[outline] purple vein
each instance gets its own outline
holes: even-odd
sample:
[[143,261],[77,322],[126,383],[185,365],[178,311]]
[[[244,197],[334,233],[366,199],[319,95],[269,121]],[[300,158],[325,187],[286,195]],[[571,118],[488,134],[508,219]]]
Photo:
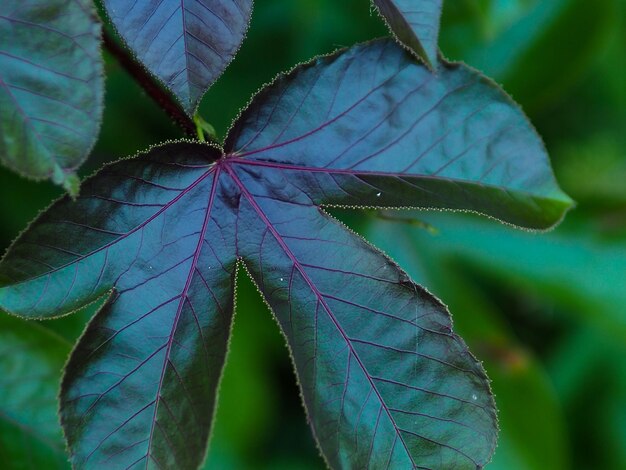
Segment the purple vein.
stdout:
[[[195,274],[199,258],[202,251],[204,237],[208,228],[220,173],[220,167],[217,168],[212,184],[206,211],[197,245],[195,249],[193,259],[185,285],[181,294],[181,297],[166,346],[165,356],[157,389],[156,398],[149,439],[147,455],[151,455],[155,427],[161,394],[167,368],[171,362],[169,358],[174,341],[174,337],[186,300],[188,292]],[[148,466],[148,460],[146,460],[146,470]]]
[[388,417],[397,435],[400,439],[408,456],[414,465],[417,465],[412,456],[406,443],[403,438],[392,414],[390,411],[371,376],[350,341],[348,336],[341,326],[329,307],[324,297],[315,285],[291,250],[284,241],[271,222],[235,173],[228,165],[224,167],[239,188],[241,192],[248,200],[259,216],[271,232],[285,253],[299,272],[306,283],[317,298],[319,302],[327,313],[329,318],[335,326],[346,343],[348,348],[366,377],[371,387]]
[[[279,162],[275,162],[264,160],[253,160],[236,157],[229,157],[229,162],[235,165],[245,165],[287,171],[299,171],[313,173],[321,173],[331,175],[335,174],[353,176],[358,178],[371,176],[374,177],[393,177],[402,179],[413,178],[436,181],[446,181],[454,183],[467,183],[477,185],[486,188],[493,188],[510,192],[511,190],[499,185],[489,184],[474,180],[455,178],[447,176],[430,175],[426,174],[378,171],[368,170],[334,168],[316,167]],[[526,193],[527,192],[517,188],[515,191]],[[530,193],[533,197],[543,197],[540,195],[533,195]]]
[[[215,171],[215,167],[212,167],[204,173],[187,187],[181,190],[179,194],[146,220],[127,232],[119,234],[118,238],[72,261],[60,266],[40,275],[19,282],[14,285],[17,285],[34,280],[45,275],[49,275],[68,266],[91,256],[116,244],[120,241],[128,237],[147,226],[151,222],[157,218],[176,203]],[[68,223],[74,223],[70,221],[64,221]]]
[[265,147],[240,153],[235,152],[234,155],[241,158],[269,150],[286,146],[295,142],[300,141],[322,130],[347,115],[353,110],[368,99],[372,95],[390,82],[408,67],[408,65],[406,65],[368,92],[354,103],[341,112],[333,118],[321,124],[317,127],[301,135],[288,140]]

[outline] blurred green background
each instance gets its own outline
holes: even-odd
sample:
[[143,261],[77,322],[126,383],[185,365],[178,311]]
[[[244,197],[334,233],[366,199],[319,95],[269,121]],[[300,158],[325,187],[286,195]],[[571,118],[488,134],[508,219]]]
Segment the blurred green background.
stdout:
[[[457,330],[483,362],[490,376],[500,411],[501,438],[491,469],[624,469],[626,460],[626,3],[620,0],[448,0],[442,26],[441,49],[446,57],[467,62],[495,78],[524,107],[547,144],[559,182],[578,204],[559,228],[548,234],[525,233],[474,215],[443,213],[335,213],[398,261],[410,274],[450,306]],[[322,469],[323,464],[309,430],[283,337],[248,279],[240,272],[236,322],[206,469]],[[257,0],[249,34],[233,64],[202,101],[201,112],[222,137],[250,96],[279,72],[317,55],[388,33],[365,0]],[[56,393],[63,363],[95,307],[60,320],[34,324],[0,315],[0,468],[67,468],[60,431],[56,421]],[[116,63],[107,56],[106,108],[100,139],[82,174],[89,174],[105,163],[182,135]],[[0,246],[4,250],[33,217],[61,192],[50,184],[30,182],[0,168]]]

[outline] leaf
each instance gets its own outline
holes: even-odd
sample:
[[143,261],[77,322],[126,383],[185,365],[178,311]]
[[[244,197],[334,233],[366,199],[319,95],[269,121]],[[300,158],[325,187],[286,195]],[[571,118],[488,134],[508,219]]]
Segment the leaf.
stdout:
[[476,71],[461,64],[441,63],[437,76],[416,63],[391,41],[377,41],[314,61],[281,78],[257,96],[235,125],[226,142],[226,149],[259,178],[272,180],[285,173],[292,182],[292,192],[302,191],[317,204],[345,206],[373,206],[459,209],[477,211],[516,225],[539,229],[548,228],[558,222],[572,203],[556,184],[543,143],[516,104],[492,82]]
[[441,257],[453,256],[472,268],[487,274],[492,278],[517,291],[521,288],[528,290],[548,302],[558,305],[574,317],[600,328],[605,334],[622,343],[626,337],[626,321],[622,306],[626,304],[626,291],[623,287],[623,268],[626,263],[626,245],[625,241],[607,239],[599,235],[595,224],[593,233],[590,227],[572,225],[541,237],[513,231],[507,228],[484,223],[471,217],[457,217],[451,218],[435,214],[428,214],[428,221],[440,229],[436,239],[420,240],[416,234],[413,241],[424,245],[435,242]]
[[443,0],[374,0],[374,4],[378,9],[395,36],[406,46],[432,67],[437,64],[439,27],[443,4]]
[[[121,162],[101,172],[97,178],[87,181],[76,204],[67,199],[59,201],[27,232],[8,259],[19,260],[6,271],[12,279],[22,279],[16,290],[21,292],[18,301],[28,305],[28,315],[63,314],[98,297],[115,287],[108,301],[87,328],[67,366],[62,391],[62,418],[75,466],[116,466],[137,462],[186,468],[197,467],[203,459],[213,410],[214,393],[223,363],[232,313],[232,281],[235,259],[231,244],[233,224],[228,224],[224,234],[216,221],[227,222],[219,213],[227,209],[213,204],[220,197],[214,171],[208,169],[213,151],[210,147],[178,144],[177,149],[185,154],[185,163],[167,163],[173,159],[168,146],[154,151],[147,157]],[[27,254],[39,244],[39,262]]]
[[76,177],[73,173],[87,157],[97,137],[102,117],[103,81],[103,63],[99,48],[100,26],[93,4],[87,0],[53,0],[43,3],[8,1],[0,2],[0,119],[0,160],[15,171],[36,179],[48,178],[70,190],[75,189]]
[[131,2],[124,0],[104,0],[104,4],[115,27],[133,52],[149,71],[161,80],[179,99],[187,113],[192,116],[203,94],[222,73],[237,51],[245,35],[250,19],[253,0],[164,0],[157,2],[146,0]]
[[378,468],[387,465],[393,468],[431,468],[438,465],[445,467],[480,468],[489,461],[496,440],[495,411],[485,374],[458,336],[453,335],[447,309],[427,292],[412,282],[394,263],[314,207],[281,200],[268,192],[251,193],[245,188],[253,183],[231,172],[243,195],[240,207],[240,230],[246,234],[246,243],[239,242],[240,253],[257,284],[275,313],[289,341],[314,432],[331,468]]
[[[599,75],[595,63],[603,53],[603,47],[616,29],[617,8],[615,0],[600,0],[593,2],[582,0],[569,0],[500,2],[491,0],[490,13],[487,18],[478,18],[470,11],[476,8],[475,2],[446,2],[442,21],[446,24],[440,39],[441,49],[450,57],[464,61],[480,69],[504,85],[509,92],[532,114],[548,109],[560,101],[585,74]],[[586,34],[579,34],[582,28]]]
[[70,344],[35,323],[31,323],[3,314],[0,318],[0,455],[5,469],[30,468],[64,469],[69,467],[65,453],[65,447],[57,415],[57,394],[59,382],[59,373],[70,351]]
[[[502,80],[507,84],[513,96],[528,97],[527,105],[531,110],[552,105],[583,78],[596,70],[597,60],[604,52],[604,46],[611,37],[612,33],[617,31],[615,19],[619,17],[617,2],[613,0],[599,0],[592,4],[583,0],[560,0],[560,8],[546,24],[542,31],[525,50],[520,50],[515,61],[502,76]],[[531,17],[519,28],[535,29],[538,15]],[[544,79],[547,75],[555,78],[548,85]],[[534,86],[540,87],[540,92],[531,92]],[[547,17],[546,12],[539,9],[538,13]],[[586,34],[578,34],[582,27]],[[526,79],[521,78],[522,74],[526,75]],[[565,41],[570,43],[563,47]]]
[[[455,317],[455,328],[465,339],[472,350],[479,354],[492,381],[492,388],[497,399],[500,435],[497,450],[489,469],[532,469],[539,468],[562,469],[571,468],[568,456],[567,434],[561,402],[555,397],[554,388],[543,365],[527,348],[519,343],[509,325],[506,310],[499,309],[476,284],[473,270],[465,271],[458,258],[464,250],[460,245],[472,245],[472,238],[479,238],[475,225],[466,225],[468,218],[457,214],[443,214],[442,218],[428,214],[439,230],[436,235],[404,224],[394,224],[378,219],[372,219],[365,229],[365,235],[391,256],[398,260],[416,280],[421,281],[438,296],[445,299],[451,310],[464,313]],[[512,265],[519,261],[519,253],[524,253],[525,260],[533,245],[527,240],[526,246],[519,245],[515,255],[508,253]],[[498,258],[498,238],[486,237],[485,244],[490,246],[490,255]],[[465,239],[459,238],[457,246],[447,246],[451,230],[465,235]],[[500,233],[499,239],[507,239],[506,234]],[[538,244],[544,237],[533,237]],[[528,406],[520,407],[520,402],[526,402]],[[541,419],[543,424],[539,428],[537,424]],[[519,292],[519,284],[514,286]],[[507,276],[503,271],[500,276]]]
[[[0,307],[32,319],[64,314],[109,292],[109,300],[87,328],[67,367],[62,390],[62,415],[75,467],[132,465],[195,468],[202,462],[231,321],[236,264],[240,259],[274,311],[291,348],[313,430],[331,467],[436,467],[481,468],[489,461],[497,438],[495,409],[485,372],[452,329],[447,309],[385,256],[319,209],[329,205],[417,205],[474,210],[532,227],[546,227],[559,220],[570,201],[556,186],[542,145],[519,110],[501,91],[473,70],[445,63],[436,77],[390,39],[360,45],[296,68],[257,96],[234,126],[223,153],[202,143],[170,143],[109,166],[85,182],[78,200],[61,199],[39,217],[10,249],[0,265]],[[418,151],[425,159],[414,162]]]
[[575,142],[566,142],[558,148],[559,163],[556,169],[565,188],[569,188],[581,204],[596,209],[596,215],[600,212],[597,208],[615,209],[619,214],[620,208],[626,206],[626,187],[623,183],[626,173],[626,161],[623,157],[622,149],[623,147],[612,132],[608,133],[591,134],[593,135],[589,138]]

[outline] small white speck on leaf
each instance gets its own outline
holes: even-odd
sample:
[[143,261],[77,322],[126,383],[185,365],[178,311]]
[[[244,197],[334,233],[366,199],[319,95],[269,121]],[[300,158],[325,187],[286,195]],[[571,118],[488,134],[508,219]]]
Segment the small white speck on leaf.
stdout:
[[478,397],[476,396],[478,395],[474,394],[473,393],[472,398],[475,402],[476,401]]
[[380,192],[379,192],[375,195],[378,197],[380,197],[382,193]]

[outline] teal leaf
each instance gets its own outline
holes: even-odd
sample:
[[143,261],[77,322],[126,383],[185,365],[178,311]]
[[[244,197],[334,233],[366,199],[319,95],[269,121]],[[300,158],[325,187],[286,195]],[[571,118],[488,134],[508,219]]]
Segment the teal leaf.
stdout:
[[233,178],[243,194],[240,210],[240,253],[253,278],[277,317],[291,349],[314,433],[331,468],[481,468],[489,461],[496,443],[495,408],[485,373],[460,338],[453,333],[447,309],[424,289],[413,283],[397,265],[314,206],[280,199],[280,184],[286,182],[277,180],[262,192],[244,171],[239,176],[233,171]]
[[[74,465],[80,468],[99,466],[116,467],[136,463],[196,468],[203,460],[212,417],[215,392],[223,364],[232,315],[235,256],[227,241],[233,239],[232,233],[224,233],[216,220],[226,221],[213,210],[224,211],[223,205],[214,204],[221,196],[213,170],[207,170],[216,152],[209,147],[178,144],[175,148],[185,155],[184,162],[172,163],[172,148],[162,147],[139,159],[122,161],[103,170],[98,176],[86,182],[76,203],[67,197],[56,203],[28,230],[6,259],[6,272],[14,284],[12,300],[6,305],[25,316],[61,315],[110,292],[109,299],[89,325],[67,365],[62,390],[62,418]],[[224,240],[224,248],[215,244],[217,239]]]
[[[557,233],[540,237],[514,232],[509,228],[478,220],[472,225],[471,219],[476,217],[453,214],[428,214],[426,219],[439,229],[435,234],[401,223],[372,219],[365,229],[365,235],[405,267],[409,273],[446,301],[452,312],[462,312],[454,317],[454,327],[481,359],[492,381],[492,387],[497,400],[500,432],[497,451],[488,468],[495,470],[566,469],[571,468],[567,428],[561,402],[554,392],[554,386],[543,364],[526,345],[520,343],[511,327],[507,303],[499,307],[489,297],[489,292],[476,281],[476,270],[465,266],[466,255],[480,239],[485,248],[485,264],[501,256],[502,247],[499,242],[522,235],[526,240],[514,249],[503,252],[510,264],[498,274],[498,279],[504,279],[515,270],[515,265],[524,263],[533,256],[534,247]],[[517,280],[513,285],[516,293],[525,287]],[[564,285],[570,281],[561,278],[560,282]],[[459,235],[455,245],[453,235]],[[524,402],[528,405],[520,408],[520,402]],[[495,233],[489,234],[489,225]],[[539,420],[543,426],[536,426]],[[586,290],[578,286],[579,291]]]
[[393,33],[403,44],[424,60],[428,64],[432,66],[438,63],[438,37],[443,4],[443,0],[374,0],[374,3],[380,12]]
[[483,468],[491,458],[497,438],[496,412],[485,371],[454,332],[446,306],[409,278],[393,261],[324,213],[322,206],[421,206],[478,211],[514,223],[542,229],[558,222],[570,202],[555,182],[542,144],[517,107],[497,87],[476,72],[459,65],[442,64],[442,72],[435,76],[392,40],[363,44],[298,67],[262,91],[236,122],[223,151],[201,143],[174,142],[108,166],[84,183],[80,197],[60,199],[29,226],[0,263],[0,307],[27,318],[46,318],[66,314],[107,294],[108,300],[89,325],[71,357],[63,380],[61,414],[75,467],[101,466],[197,468],[204,456],[220,372],[224,362],[232,314],[236,264],[246,267],[276,316],[290,347],[313,430],[327,462],[333,467]]
[[104,0],[104,4],[115,27],[133,52],[149,71],[161,80],[178,98],[191,118],[204,93],[222,73],[236,53],[245,35],[250,19],[253,0],[164,0],[157,2],[146,0],[130,2],[123,0]]
[[26,176],[37,179],[50,179],[71,191],[76,189],[75,171],[86,158],[97,138],[102,117],[103,81],[103,63],[99,48],[100,26],[93,4],[87,0],[55,0],[43,3],[9,1],[0,2],[0,113],[0,160],[9,167]]
[[543,142],[517,105],[494,83],[475,70],[461,64],[442,63],[438,74],[434,75],[388,39],[354,47],[344,52],[317,59],[281,77],[257,96],[235,125],[226,142],[227,149],[260,178],[268,180],[285,177],[294,183],[284,191],[303,192],[316,203],[335,206],[416,207],[476,211],[515,225],[537,229],[549,228],[560,221],[573,201],[558,188]]

